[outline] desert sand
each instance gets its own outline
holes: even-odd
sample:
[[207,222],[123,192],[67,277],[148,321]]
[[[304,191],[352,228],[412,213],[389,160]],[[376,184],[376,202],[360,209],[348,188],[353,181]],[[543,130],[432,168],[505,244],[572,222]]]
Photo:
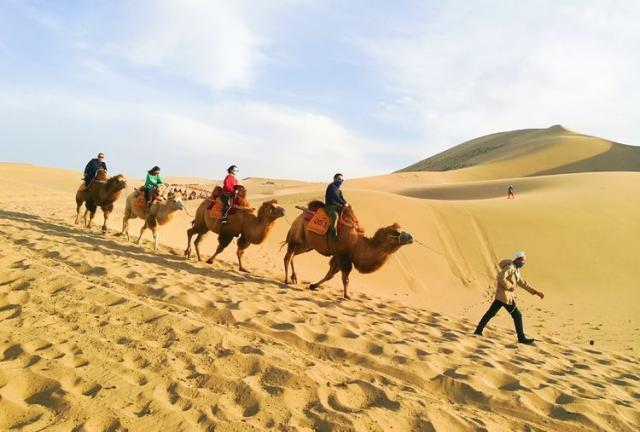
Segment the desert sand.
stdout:
[[[251,179],[245,181],[253,205],[274,197],[288,210],[264,245],[249,247],[244,259],[252,274],[238,273],[233,244],[213,266],[182,257],[191,217],[184,211],[160,231],[161,251],[153,254],[149,232],[140,246],[114,235],[121,229],[124,196],[117,204],[106,235],[100,234],[101,212],[91,230],[73,224],[79,171],[0,163],[0,378],[0,430],[111,431],[183,430],[260,431],[635,431],[640,423],[640,323],[638,319],[640,268],[640,223],[638,149],[554,127],[493,136],[473,144],[486,158],[458,157],[462,170],[406,172],[364,179],[346,179],[344,191],[368,233],[396,221],[421,242],[400,249],[385,267],[371,275],[352,274],[352,301],[342,300],[339,277],[315,293],[305,287],[325,275],[328,260],[312,252],[295,258],[301,285],[284,285],[281,244],[298,206],[323,195],[324,185],[291,180]],[[480,338],[470,334],[492,298],[496,262],[524,248],[530,257],[522,275],[547,296],[542,301],[522,291],[517,294],[528,334],[539,340],[535,346],[517,345],[509,315],[502,310]],[[207,256],[215,249],[215,237],[210,234],[201,247]],[[167,179],[177,183],[214,184],[204,179]],[[516,199],[506,201],[507,184],[514,184]],[[133,238],[143,222],[136,220],[130,226]],[[200,201],[186,201],[191,215]],[[140,182],[131,178],[128,192]],[[527,145],[533,135],[539,146]]]

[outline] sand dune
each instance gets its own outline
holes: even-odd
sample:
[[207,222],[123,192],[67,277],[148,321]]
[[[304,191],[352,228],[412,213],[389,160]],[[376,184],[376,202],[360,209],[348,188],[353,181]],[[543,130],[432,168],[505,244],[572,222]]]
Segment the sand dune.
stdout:
[[530,129],[496,133],[468,141],[403,169],[402,172],[421,171],[445,171],[456,170],[450,179],[482,180],[552,174],[604,171],[640,171],[640,148],[613,142],[608,140],[571,131],[560,125],[556,125],[546,129]]
[[[346,182],[344,190],[368,232],[397,220],[426,246],[404,247],[384,269],[372,275],[352,277],[354,301],[341,301],[338,279],[317,293],[283,283],[280,244],[299,205],[323,194],[324,185],[253,178],[247,182],[254,204],[275,196],[289,212],[263,246],[249,248],[245,260],[253,274],[237,273],[233,246],[212,266],[182,258],[190,217],[184,212],[160,232],[162,252],[151,253],[150,235],[140,247],[112,235],[120,228],[123,203],[118,204],[107,235],[73,226],[73,194],[79,183],[79,172],[0,163],[0,180],[5,186],[0,209],[0,430],[178,430],[465,431],[558,430],[633,431],[640,422],[640,360],[638,356],[640,329],[637,319],[638,248],[629,239],[639,236],[638,173],[589,173],[512,179],[518,199],[506,202],[504,181],[472,180],[447,186],[449,173],[404,173]],[[537,346],[518,346],[507,315],[499,315],[481,339],[469,335],[488,303],[495,262],[522,247],[530,253],[525,276],[548,296],[543,302],[522,293],[518,296],[529,334],[541,339]],[[323,276],[327,260],[312,253],[297,258],[298,272],[306,282]],[[210,235],[202,249],[212,252],[216,240]],[[186,206],[191,214],[199,202],[189,201]],[[141,225],[133,221],[131,232]]]

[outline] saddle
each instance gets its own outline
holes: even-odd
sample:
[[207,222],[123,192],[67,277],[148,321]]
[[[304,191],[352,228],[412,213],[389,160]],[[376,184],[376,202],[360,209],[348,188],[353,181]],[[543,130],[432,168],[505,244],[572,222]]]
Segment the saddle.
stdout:
[[[326,235],[331,225],[331,218],[327,212],[316,201],[315,205],[311,205],[307,208],[301,207],[297,207],[302,210],[304,215],[304,220],[308,222],[306,229],[311,232],[321,235]],[[344,226],[350,228],[354,228],[360,232],[359,224],[355,215],[348,215],[346,211],[342,211],[338,219],[338,226]]]
[[[213,196],[208,200],[212,201],[207,208],[209,211],[209,217],[216,219],[221,219],[223,215],[224,202],[217,196]],[[241,210],[253,210],[253,209],[246,198],[238,196],[236,196],[228,214],[232,215],[236,213]]]
[[[144,193],[144,187],[139,187],[141,188],[136,189],[134,199],[133,206],[138,209],[146,209],[146,203]],[[157,201],[161,201],[163,200],[162,196],[155,192],[152,194],[152,198],[151,202]]]

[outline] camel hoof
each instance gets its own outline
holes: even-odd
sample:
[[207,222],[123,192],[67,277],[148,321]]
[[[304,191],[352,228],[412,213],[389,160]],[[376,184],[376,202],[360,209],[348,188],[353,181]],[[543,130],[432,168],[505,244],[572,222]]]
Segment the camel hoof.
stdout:
[[312,285],[309,285],[309,290],[315,291],[316,289],[317,291],[318,285],[314,284],[310,284]]
[[249,273],[251,272],[246,269],[244,268],[239,268],[239,271],[247,273]]
[[352,298],[348,295],[344,295],[344,299],[349,300]]
[[213,260],[210,259],[205,262],[208,264],[213,264]]

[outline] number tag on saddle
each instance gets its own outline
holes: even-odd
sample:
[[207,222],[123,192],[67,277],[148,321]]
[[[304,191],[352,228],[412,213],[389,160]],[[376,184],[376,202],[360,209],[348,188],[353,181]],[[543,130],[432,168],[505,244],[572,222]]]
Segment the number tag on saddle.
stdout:
[[325,235],[330,227],[331,222],[331,218],[324,209],[319,209],[311,219],[308,224],[306,229],[311,232],[321,235]]

